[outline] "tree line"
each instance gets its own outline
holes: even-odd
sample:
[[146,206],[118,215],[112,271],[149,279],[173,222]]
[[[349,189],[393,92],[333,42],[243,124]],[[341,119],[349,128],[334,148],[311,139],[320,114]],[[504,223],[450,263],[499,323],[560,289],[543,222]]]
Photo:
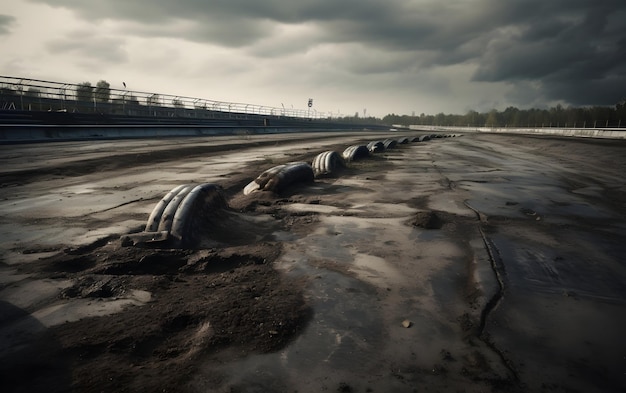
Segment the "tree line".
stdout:
[[589,128],[596,127],[626,127],[626,100],[622,100],[613,107],[603,106],[581,107],[564,107],[560,105],[547,109],[520,109],[511,106],[502,111],[494,110],[484,113],[471,110],[462,115],[441,113],[434,115],[427,115],[423,113],[418,116],[399,115],[393,114],[386,115],[383,119],[384,123],[408,126],[413,125],[446,126],[481,127],[518,127],[522,128],[555,127]]

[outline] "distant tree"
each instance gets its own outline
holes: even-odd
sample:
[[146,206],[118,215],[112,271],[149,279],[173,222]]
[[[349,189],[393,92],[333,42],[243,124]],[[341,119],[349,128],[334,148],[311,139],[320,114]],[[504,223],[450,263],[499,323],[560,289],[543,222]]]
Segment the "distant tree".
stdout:
[[104,80],[101,80],[97,82],[95,90],[95,95],[96,101],[105,103],[109,102],[110,96],[110,84]]
[[561,104],[558,104],[557,106],[550,109],[550,122],[551,126],[558,127],[560,127],[564,126],[567,121],[567,114],[566,116],[565,110]]
[[489,113],[486,119],[485,126],[488,127],[494,127],[498,126],[499,123],[498,118],[498,111],[494,109],[489,112]]
[[578,128],[589,127],[626,127],[626,99],[622,99],[614,107],[606,106],[580,107],[569,107],[565,108],[560,104],[548,109],[519,109],[510,105],[503,112],[494,109],[486,113],[482,113],[472,110],[463,115],[457,114],[446,114],[442,112],[435,115],[427,115],[423,113],[418,116],[399,115],[392,113],[385,116],[381,121],[385,124],[414,125],[464,126],[509,127],[574,127]]
[[621,127],[626,126],[626,99],[622,99],[621,101],[616,104],[616,113],[618,121],[618,126]]
[[479,113],[473,110],[470,110],[462,117],[461,124],[458,125],[473,126],[475,126],[477,120],[478,114]]
[[41,93],[41,90],[35,87],[29,87],[25,94],[25,96],[29,97],[33,97],[35,98],[40,97]]
[[528,121],[527,111],[519,110],[515,112],[512,123],[510,126],[517,127],[525,127],[529,126]]
[[76,100],[78,101],[91,102],[93,99],[94,90],[90,82],[83,82],[76,87]]
[[519,112],[519,109],[515,107],[509,106],[502,112],[501,117],[504,124],[504,125],[509,127],[513,126],[517,126],[516,121],[516,116]]

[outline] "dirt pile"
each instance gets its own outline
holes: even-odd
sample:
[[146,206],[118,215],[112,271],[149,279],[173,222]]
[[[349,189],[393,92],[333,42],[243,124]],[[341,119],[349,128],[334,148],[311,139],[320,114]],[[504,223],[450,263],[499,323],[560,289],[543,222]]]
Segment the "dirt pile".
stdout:
[[[56,345],[37,347],[38,358],[57,359],[67,367],[67,374],[71,373],[71,388],[77,391],[111,391],[124,392],[184,391],[186,382],[196,369],[198,356],[216,355],[226,350],[231,358],[249,354],[275,351],[283,347],[298,334],[312,314],[303,297],[301,282],[289,281],[273,268],[272,263],[281,253],[280,243],[265,242],[211,249],[184,250],[125,247],[117,240],[100,247],[64,251],[29,267],[30,273],[72,279],[75,284],[62,291],[61,297],[67,299],[90,299],[94,305],[126,296],[132,291],[145,291],[151,293],[151,300],[142,307],[130,307],[110,316],[86,318],[52,327],[47,335]],[[10,364],[20,364],[19,368],[10,367],[15,383],[22,387],[26,380],[32,387],[51,383],[38,381],[47,374],[33,373],[37,358],[16,362],[16,358],[9,355],[2,359],[4,372]],[[68,387],[52,384],[46,391],[62,391]],[[58,384],[69,383],[65,379]]]

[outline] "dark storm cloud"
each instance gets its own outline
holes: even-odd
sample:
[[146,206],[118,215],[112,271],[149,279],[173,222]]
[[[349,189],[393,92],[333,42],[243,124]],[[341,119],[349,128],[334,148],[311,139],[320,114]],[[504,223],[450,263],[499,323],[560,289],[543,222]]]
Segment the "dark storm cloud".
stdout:
[[512,32],[500,38],[494,37],[481,58],[480,65],[474,76],[475,81],[506,82],[513,84],[520,81],[536,81],[541,85],[539,92],[548,100],[563,100],[575,105],[614,104],[626,94],[622,86],[626,86],[626,26],[623,22],[626,17],[626,2],[615,1],[596,2],[568,2],[565,8],[554,8],[554,2],[538,4],[533,17],[528,17],[511,24]]
[[14,17],[8,15],[4,15],[0,14],[0,35],[10,33],[10,31],[9,26],[12,25],[15,19]]
[[[136,29],[146,35],[173,36],[187,40],[241,48],[254,56],[283,56],[327,44],[359,45],[363,51],[374,48],[387,58],[369,65],[363,63],[363,56],[355,56],[351,65],[349,58],[341,65],[358,73],[408,72],[458,64],[474,65],[473,82],[504,82],[513,86],[533,83],[537,93],[547,100],[560,100],[575,104],[606,104],[619,100],[619,89],[626,81],[626,0],[508,0],[452,0],[444,2],[433,0],[276,0],[262,1],[240,0],[107,0],[88,2],[81,0],[31,0],[70,9],[89,20],[113,19],[134,22]],[[302,41],[302,45],[284,45],[272,51],[272,41],[285,42],[278,27],[282,25],[307,24],[315,27],[311,37]],[[168,30],[168,24],[179,26],[182,21],[186,28]]]

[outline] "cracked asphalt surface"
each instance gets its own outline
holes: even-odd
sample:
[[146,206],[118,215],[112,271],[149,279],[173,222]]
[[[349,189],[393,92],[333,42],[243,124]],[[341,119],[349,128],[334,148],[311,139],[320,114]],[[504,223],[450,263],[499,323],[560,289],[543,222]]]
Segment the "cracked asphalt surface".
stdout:
[[[362,132],[132,141],[74,142],[2,146],[0,182],[0,304],[0,370],[9,382],[9,391],[299,391],[416,391],[623,392],[626,388],[626,284],[626,183],[626,144],[622,141],[477,134],[406,144],[349,165],[341,174],[292,187],[283,194],[242,194],[243,187],[263,170],[286,161],[311,161],[319,152],[404,134]],[[157,200],[176,185],[211,182],[222,185],[230,209],[203,228],[204,241],[194,250],[125,247],[119,236],[140,231]]]

